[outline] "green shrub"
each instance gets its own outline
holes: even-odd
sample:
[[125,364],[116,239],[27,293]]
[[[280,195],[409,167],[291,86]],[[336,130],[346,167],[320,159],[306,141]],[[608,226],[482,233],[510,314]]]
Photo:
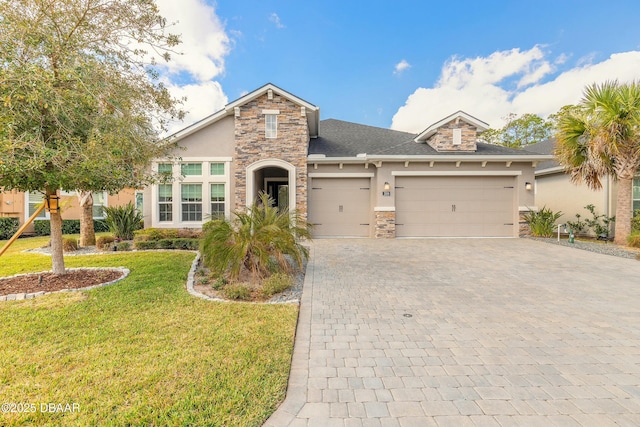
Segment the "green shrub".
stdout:
[[215,275],[227,277],[233,281],[238,279],[241,273],[246,272],[251,276],[252,283],[258,282],[261,278],[269,276],[274,269],[273,262],[277,263],[279,271],[290,272],[294,266],[301,268],[308,255],[308,249],[301,245],[298,239],[311,237],[310,232],[311,225],[298,214],[291,215],[273,206],[273,201],[267,194],[261,193],[259,202],[252,205],[247,212],[235,212],[233,221],[222,219],[211,221],[205,224],[201,249],[204,263]]
[[611,229],[611,224],[615,222],[615,216],[609,217],[603,214],[601,215],[596,214],[595,207],[592,203],[584,207],[592,214],[592,219],[586,218],[585,217],[585,221],[588,227],[598,236],[610,237],[609,236]]
[[292,278],[288,274],[282,273],[276,273],[262,281],[261,291],[264,297],[268,298],[289,288],[290,288],[293,282]]
[[103,232],[107,232],[110,230],[109,229],[104,219],[94,219],[94,231],[97,233]]
[[[62,234],[80,234],[80,219],[75,219],[71,220],[62,220]],[[34,220],[34,230],[36,235],[41,236],[46,236],[50,235],[50,220]],[[97,232],[102,232],[109,231],[106,227],[103,220],[94,220],[94,230]]]
[[235,300],[249,300],[251,296],[251,289],[248,283],[232,283],[225,286],[222,291],[223,295],[228,299]]
[[634,215],[631,221],[632,232],[636,231],[640,233],[640,209],[636,209],[638,210],[635,210]]
[[638,248],[640,248],[640,231],[633,231],[627,239],[628,246]]
[[538,211],[530,211],[523,215],[531,230],[532,235],[536,237],[553,237],[557,219],[563,214],[560,211],[555,213],[546,207],[544,207]]
[[224,288],[228,283],[228,281],[223,277],[218,277],[214,282],[212,285],[213,289],[218,291]]
[[19,219],[14,217],[0,217],[0,240],[6,240],[11,238],[19,228]]
[[76,238],[70,237],[64,237],[62,243],[63,251],[66,252],[78,251],[78,242]]
[[109,229],[115,236],[117,238],[125,240],[132,240],[134,236],[134,231],[139,230],[143,218],[141,213],[135,209],[134,204],[130,202],[126,205],[110,207],[104,207],[105,221]]
[[115,244],[115,247],[117,251],[127,251],[131,250],[131,243],[129,242],[120,242]]
[[189,250],[197,250],[201,242],[197,239],[183,239],[175,238],[173,239],[149,240],[134,240],[134,247],[141,250],[150,249],[166,249]]
[[146,229],[138,230],[134,232],[134,241],[155,241],[159,240],[166,239],[178,238],[178,229],[149,228]]
[[109,235],[107,236],[98,236],[96,240],[96,246],[98,250],[108,250],[110,246],[110,244],[114,242],[115,240],[114,236]]
[[577,221],[573,221],[567,220],[567,224],[572,231],[573,231],[575,235],[583,234],[584,232],[588,230],[588,228],[586,222],[581,220],[581,215],[579,214],[575,214],[576,220]]

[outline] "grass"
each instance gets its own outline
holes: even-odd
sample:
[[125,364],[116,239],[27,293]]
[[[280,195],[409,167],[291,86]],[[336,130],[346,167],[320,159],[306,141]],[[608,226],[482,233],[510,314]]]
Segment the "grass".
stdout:
[[[65,258],[66,267],[95,266],[123,266],[132,270],[128,278],[114,285],[90,291],[47,295],[35,299],[0,303],[0,402],[36,404],[37,412],[24,414],[0,413],[0,425],[77,426],[95,425],[196,426],[260,426],[285,396],[297,311],[296,306],[216,303],[191,297],[185,290],[187,274],[194,255],[188,252],[136,252]],[[51,259],[44,255],[19,253],[23,249],[45,245],[48,238],[19,239],[0,260],[0,277],[26,272],[50,270]],[[80,404],[80,411],[63,413],[39,412],[40,403]]]

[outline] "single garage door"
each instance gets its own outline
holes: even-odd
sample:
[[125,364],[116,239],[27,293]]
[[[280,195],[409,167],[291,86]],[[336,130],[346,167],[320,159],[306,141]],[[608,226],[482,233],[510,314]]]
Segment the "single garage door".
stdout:
[[314,223],[313,233],[315,237],[369,237],[370,211],[370,178],[311,178],[311,185],[309,193],[308,208],[309,222]]
[[466,176],[462,177],[442,176],[396,177],[396,236],[401,237],[512,237],[516,235],[515,204],[515,177],[493,176]]

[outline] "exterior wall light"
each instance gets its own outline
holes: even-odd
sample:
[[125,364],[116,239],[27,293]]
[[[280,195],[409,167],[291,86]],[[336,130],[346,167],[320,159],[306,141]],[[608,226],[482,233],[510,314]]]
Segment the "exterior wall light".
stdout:
[[59,210],[59,198],[57,195],[53,194],[48,196],[45,200],[45,206],[47,211],[51,213],[57,213]]
[[391,188],[389,182],[385,182],[383,186],[383,191],[382,195],[385,196],[390,196],[390,190]]
[[530,182],[525,182],[525,190],[529,191],[532,190],[532,183]]

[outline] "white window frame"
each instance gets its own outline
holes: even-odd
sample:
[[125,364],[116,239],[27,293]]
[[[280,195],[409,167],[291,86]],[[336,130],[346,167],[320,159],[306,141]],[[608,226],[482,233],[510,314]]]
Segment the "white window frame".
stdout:
[[277,114],[267,113],[265,115],[265,138],[270,139],[277,139],[277,131],[278,125]]
[[[158,183],[152,186],[151,197],[151,227],[165,228],[200,227],[211,218],[211,184],[218,183],[225,185],[225,201],[224,212],[225,218],[230,218],[231,212],[230,204],[231,196],[231,157],[182,157],[179,162],[173,163],[173,170],[174,181],[166,184],[172,185],[172,221],[159,221]],[[182,221],[181,199],[181,186],[183,184],[196,183],[202,185],[202,221]],[[181,163],[202,163],[203,172],[201,176],[181,176]],[[213,163],[224,163],[224,175],[211,175],[209,166]],[[157,172],[157,165],[161,163],[172,163],[167,160],[162,159],[152,163],[153,170]]]
[[[104,212],[104,208],[109,206],[108,205],[108,194],[107,192],[92,192],[93,202],[93,208],[97,207],[96,206],[95,200],[96,202],[96,196],[100,193],[102,193],[103,197],[103,203],[98,206],[102,206],[102,212],[103,212],[102,216],[93,216],[93,219],[97,219],[100,220],[105,218]],[[76,194],[76,199],[77,197],[77,192]]]
[[[202,182],[180,182],[180,222],[186,224],[197,223],[199,224],[203,222],[204,216],[204,207],[203,205],[205,200],[203,196],[205,192]],[[200,187],[200,201],[184,201],[182,197],[183,197],[183,188],[188,185],[188,186],[199,185]],[[184,219],[184,213],[183,208],[186,206],[200,206],[200,219],[191,220],[187,219]]]
[[[157,213],[154,213],[154,219],[157,219],[158,224],[172,224],[174,220],[175,207],[174,206],[175,198],[172,184],[159,184],[154,186],[153,192],[156,196],[157,203],[156,208]],[[160,185],[165,185],[171,187],[171,202],[160,202]],[[171,206],[171,220],[162,220],[160,217],[161,212],[160,211],[160,204]]]
[[[30,210],[30,195],[32,192],[25,192],[24,203],[24,220],[25,222],[31,217]],[[50,213],[45,209],[39,214],[45,216],[39,216],[34,219],[38,220],[50,220]],[[44,202],[44,196],[42,193],[42,201],[34,204],[40,204]],[[33,192],[35,194],[41,194],[37,192]]]

